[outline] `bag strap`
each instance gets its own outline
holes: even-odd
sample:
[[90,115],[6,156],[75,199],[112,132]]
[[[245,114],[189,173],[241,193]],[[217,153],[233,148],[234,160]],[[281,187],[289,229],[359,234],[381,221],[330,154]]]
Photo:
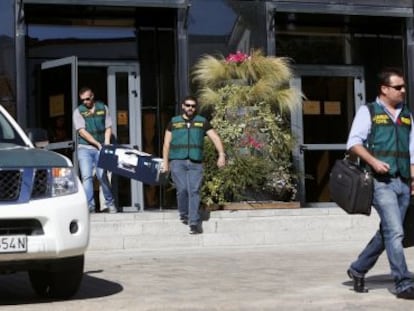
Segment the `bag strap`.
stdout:
[[375,126],[373,122],[373,118],[375,114],[374,107],[375,102],[372,102],[367,104],[367,107],[369,111],[370,116],[371,124],[370,132],[367,139],[367,146],[368,148],[373,145],[374,135],[377,127]]

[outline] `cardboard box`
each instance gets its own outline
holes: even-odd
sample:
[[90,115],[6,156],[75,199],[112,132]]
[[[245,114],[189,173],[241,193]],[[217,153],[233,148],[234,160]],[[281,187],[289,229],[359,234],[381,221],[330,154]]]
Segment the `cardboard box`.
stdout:
[[100,152],[98,163],[98,167],[103,168],[121,176],[137,180],[150,185],[156,185],[165,184],[168,180],[168,173],[161,173],[161,169],[164,159],[151,156],[151,155],[123,145],[104,145]]

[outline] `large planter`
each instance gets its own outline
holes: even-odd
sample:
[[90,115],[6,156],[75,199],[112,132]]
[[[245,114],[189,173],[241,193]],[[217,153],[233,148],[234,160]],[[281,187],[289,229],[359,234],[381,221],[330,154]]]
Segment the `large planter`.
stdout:
[[227,156],[227,167],[220,169],[216,168],[217,155],[214,147],[211,143],[206,144],[205,176],[202,191],[203,203],[207,205],[222,205],[228,202],[267,200],[286,201],[295,200],[296,189],[295,178],[291,161],[291,150],[294,145],[289,122],[289,110],[297,107],[300,102],[300,92],[288,86],[292,75],[287,59],[263,56],[259,50],[249,55],[241,53],[231,54],[227,58],[221,57],[205,56],[196,64],[193,75],[198,87],[201,113],[209,112],[211,116],[211,123],[222,139]]

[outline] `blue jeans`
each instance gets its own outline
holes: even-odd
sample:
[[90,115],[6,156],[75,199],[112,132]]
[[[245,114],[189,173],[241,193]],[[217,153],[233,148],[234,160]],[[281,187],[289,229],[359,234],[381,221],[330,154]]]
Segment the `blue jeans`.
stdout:
[[96,175],[99,182],[100,183],[105,201],[105,205],[108,207],[114,204],[111,185],[105,170],[97,167],[99,156],[99,150],[90,148],[78,147],[77,151],[80,171],[82,179],[83,186],[87,197],[88,205],[90,212],[95,210],[94,192],[93,177],[94,170],[96,171]]
[[381,254],[385,248],[391,269],[391,273],[394,279],[397,293],[405,290],[413,284],[406,263],[402,241],[404,236],[403,227],[403,220],[409,204],[410,196],[410,190],[409,185],[401,181],[400,178],[392,178],[389,183],[374,180],[374,192],[373,205],[377,212],[380,218],[380,228],[359,256],[357,260],[351,264],[351,270],[358,276],[364,276],[375,264]]
[[199,212],[200,198],[200,192],[203,176],[203,167],[201,163],[195,163],[189,160],[173,160],[170,162],[171,176],[176,187],[177,202],[179,214],[181,219],[188,219],[190,225],[197,225],[200,220]]

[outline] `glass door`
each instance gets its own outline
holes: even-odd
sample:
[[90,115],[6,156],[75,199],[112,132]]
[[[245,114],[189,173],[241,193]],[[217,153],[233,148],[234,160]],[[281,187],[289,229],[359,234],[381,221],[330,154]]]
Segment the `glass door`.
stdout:
[[[113,133],[117,144],[122,144],[141,149],[141,110],[139,74],[139,66],[135,63],[93,62],[78,61],[75,56],[45,62],[41,64],[40,97],[36,118],[40,127],[48,129],[50,142],[48,148],[64,154],[71,158],[77,168],[76,154],[73,147],[76,136],[72,123],[72,114],[78,103],[78,86],[91,86],[97,99],[101,100],[108,105],[113,122]],[[126,211],[144,210],[142,183],[118,176],[111,176],[115,196],[120,209]]]
[[291,82],[294,86],[301,90],[305,98],[302,103],[302,108],[292,114],[292,130],[297,140],[297,147],[293,154],[296,168],[299,172],[299,196],[302,206],[331,204],[330,196],[328,187],[329,175],[332,166],[336,159],[344,157],[348,134],[356,111],[365,101],[365,89],[363,67],[337,66],[311,66],[297,66],[296,71],[296,78]]
[[48,130],[50,143],[48,149],[54,150],[67,156],[72,159],[76,168],[77,165],[76,157],[73,146],[75,139],[75,134],[72,130],[72,111],[77,107],[78,101],[77,90],[78,86],[77,81],[78,70],[77,59],[74,55],[70,57],[44,62],[41,65],[40,100],[39,109],[35,112],[40,127]]
[[[127,65],[112,65],[107,67],[108,91],[108,106],[114,123],[113,128],[113,132],[116,138],[116,143],[129,146],[142,151],[141,115],[140,84],[139,79],[140,77],[138,64],[129,64]],[[143,189],[143,183],[120,176],[113,176],[114,186],[116,185],[118,201],[119,206],[125,211],[144,210]]]

